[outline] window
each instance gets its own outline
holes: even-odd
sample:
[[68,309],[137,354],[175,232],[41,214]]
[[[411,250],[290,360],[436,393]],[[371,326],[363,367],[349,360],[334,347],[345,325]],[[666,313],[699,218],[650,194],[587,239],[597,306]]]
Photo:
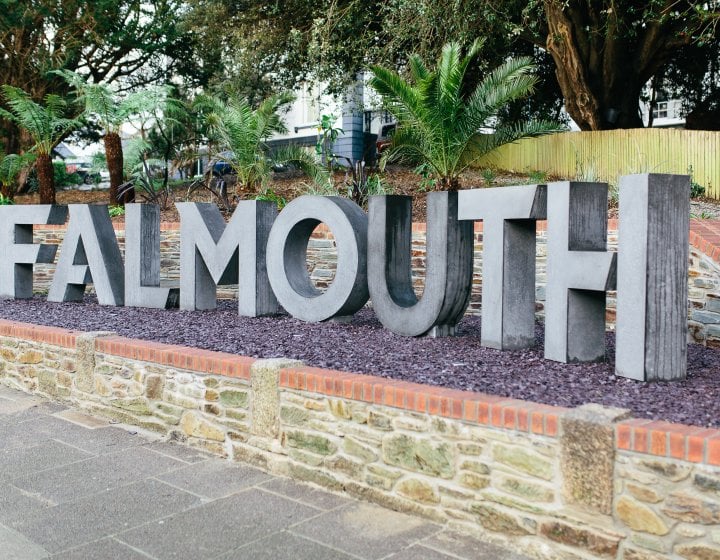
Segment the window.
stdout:
[[658,101],[656,106],[653,110],[653,118],[668,118],[668,101]]

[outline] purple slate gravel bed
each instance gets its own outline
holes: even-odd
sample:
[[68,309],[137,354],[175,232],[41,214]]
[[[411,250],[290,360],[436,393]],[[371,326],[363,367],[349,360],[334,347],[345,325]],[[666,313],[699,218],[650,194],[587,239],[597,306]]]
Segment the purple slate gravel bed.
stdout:
[[99,306],[91,295],[82,303],[49,303],[39,297],[29,300],[4,300],[0,306],[0,318],[85,331],[108,330],[123,336],[189,346],[262,358],[285,357],[302,360],[309,365],[516,398],[553,405],[571,407],[590,402],[631,409],[634,416],[702,426],[720,427],[720,350],[690,344],[688,351],[688,378],[682,382],[648,384],[613,376],[614,334],[607,334],[608,360],[602,363],[586,364],[562,364],[542,359],[543,326],[536,326],[537,348],[524,351],[501,352],[480,346],[480,318],[467,316],[459,325],[457,337],[440,339],[400,337],[382,328],[371,309],[364,309],[348,324],[336,323],[307,324],[285,315],[269,318],[244,318],[237,315],[235,301],[220,301],[216,311],[157,310]]

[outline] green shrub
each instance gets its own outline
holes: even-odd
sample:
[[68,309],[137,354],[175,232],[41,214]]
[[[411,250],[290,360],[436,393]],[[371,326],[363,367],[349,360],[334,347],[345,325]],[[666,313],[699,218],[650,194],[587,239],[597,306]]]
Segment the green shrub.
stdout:
[[690,198],[696,198],[704,196],[706,191],[705,187],[700,184],[694,180],[693,173],[693,169],[692,165],[688,165],[687,172],[690,176]]
[[75,185],[82,184],[82,179],[78,173],[68,173],[64,162],[53,162],[54,174],[54,179],[56,188]]

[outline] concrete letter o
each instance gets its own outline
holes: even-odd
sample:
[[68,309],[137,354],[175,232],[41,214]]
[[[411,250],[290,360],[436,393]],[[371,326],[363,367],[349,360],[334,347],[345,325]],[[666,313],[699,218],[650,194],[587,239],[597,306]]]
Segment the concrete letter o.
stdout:
[[[279,303],[294,317],[309,322],[318,322],[336,317],[352,315],[366,303],[369,297],[367,283],[367,216],[359,206],[347,199],[334,196],[302,196],[289,203],[278,216],[270,233],[267,246],[267,270],[270,283]],[[337,248],[337,268],[334,280],[324,293],[318,290],[311,281],[306,264],[308,242],[315,227],[324,222],[334,235]]]

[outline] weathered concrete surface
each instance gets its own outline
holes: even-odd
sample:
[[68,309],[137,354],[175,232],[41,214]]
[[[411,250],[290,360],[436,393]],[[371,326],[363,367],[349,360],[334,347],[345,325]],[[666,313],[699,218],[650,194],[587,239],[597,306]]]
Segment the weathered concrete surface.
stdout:
[[622,176],[620,183],[620,206],[618,275],[616,370],[619,375],[643,381],[668,381],[685,379],[687,369],[687,343],[688,323],[687,319],[690,188],[690,176],[650,174]]
[[369,208],[368,281],[373,308],[384,327],[398,334],[409,336],[446,336],[454,334],[456,325],[464,314],[470,300],[473,268],[473,222],[458,220],[458,192],[434,192],[427,195],[427,256],[425,272],[425,283],[422,296],[418,297],[413,287],[411,246],[412,230],[410,196],[371,196]]
[[[288,204],[276,219],[268,238],[266,256],[267,273],[273,290],[280,304],[295,318],[310,322],[317,322],[339,317],[349,316],[361,309],[368,299],[367,272],[367,242],[368,220],[363,210],[349,199],[335,196],[301,196]],[[321,223],[325,223],[335,237],[337,248],[337,267],[334,279],[324,292],[317,289],[311,279],[307,269],[307,256],[308,244],[313,231]]]
[[94,205],[72,204],[69,207],[69,220],[66,233],[62,243],[55,273],[48,294],[47,301],[81,301],[87,284],[92,282],[101,305],[121,306],[124,302],[124,266],[117,240],[106,205]]

